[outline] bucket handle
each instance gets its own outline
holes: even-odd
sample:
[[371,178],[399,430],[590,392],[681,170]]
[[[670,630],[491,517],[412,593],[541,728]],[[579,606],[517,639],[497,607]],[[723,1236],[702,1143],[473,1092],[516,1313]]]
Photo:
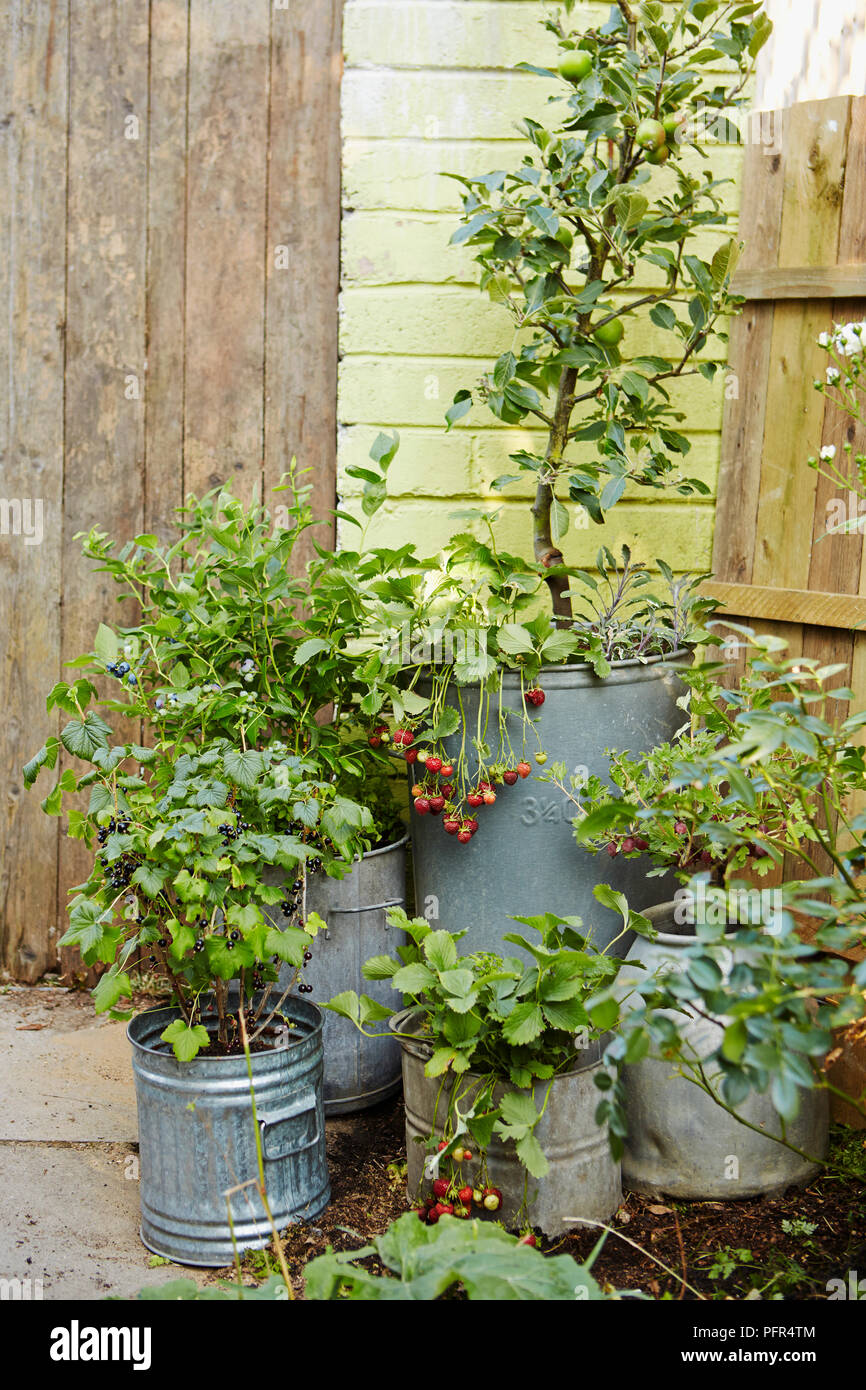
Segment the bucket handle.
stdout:
[[[359,907],[330,907],[327,911],[326,916],[341,914],[352,915],[375,911],[384,911],[393,906],[405,906],[405,897],[384,900],[383,902],[366,905]],[[330,940],[330,930],[325,930],[324,935],[326,940]],[[389,925],[386,919],[385,930],[389,931]]]
[[[321,1136],[318,1114],[317,1092],[309,1087],[298,1095],[281,1110],[260,1118],[259,1123],[263,1157],[265,1161],[278,1161],[302,1152],[318,1144]],[[268,1153],[267,1148],[267,1129],[287,1120],[305,1114],[311,1111],[315,1113],[316,1119],[313,1136],[302,1143],[293,1145],[276,1153]]]

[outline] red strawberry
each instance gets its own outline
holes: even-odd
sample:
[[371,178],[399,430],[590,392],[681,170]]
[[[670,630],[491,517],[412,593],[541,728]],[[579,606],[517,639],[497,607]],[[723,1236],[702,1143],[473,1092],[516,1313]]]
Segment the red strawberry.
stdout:
[[503,775],[504,783],[510,786],[515,784],[518,779],[518,772],[513,769],[506,769]]
[[381,746],[382,740],[380,734],[374,733],[369,736],[368,741],[369,745],[374,748]]
[[473,1155],[471,1151],[465,1148],[463,1155],[463,1161],[467,1163],[472,1161]]
[[397,746],[409,747],[414,742],[414,738],[410,730],[399,728],[394,732],[393,741]]
[[420,1220],[426,1222],[428,1218],[428,1209],[426,1206],[422,1206],[415,1209]]
[[410,748],[405,751],[404,758],[407,764],[412,765],[417,761],[417,750]]
[[443,781],[440,779],[438,791],[445,797],[449,797],[453,789],[452,783],[448,781]]
[[537,1247],[537,1239],[534,1233],[528,1232],[519,1239],[518,1243],[533,1247]]
[[440,1215],[437,1208],[433,1207],[428,1211],[427,1218],[427,1225],[433,1225],[437,1224]]
[[458,843],[466,844],[472,839],[472,832],[467,829],[460,829],[457,834]]
[[427,769],[434,773],[438,773],[442,766],[442,759],[436,755],[428,755],[426,762]]
[[441,1139],[437,1145],[437,1149],[440,1153],[447,1148],[447,1141]]
[[445,805],[445,798],[440,795],[435,795],[429,798],[429,810],[431,815],[439,815],[442,811]]
[[447,834],[452,835],[458,834],[460,827],[460,821],[456,818],[452,816],[447,816],[442,820],[443,827]]
[[442,777],[449,778],[453,776],[454,768],[451,763],[443,763],[441,770]]
[[496,793],[491,789],[484,792],[483,797],[484,804],[491,805],[495,803],[496,799]]
[[413,804],[415,809],[418,814],[427,814],[430,810],[430,802],[426,797],[420,796],[415,799]]
[[438,1178],[433,1181],[432,1188],[433,1192],[436,1197],[441,1199],[447,1195],[450,1185],[448,1180],[443,1178]]
[[473,836],[478,831],[478,821],[474,818],[468,818],[465,823],[466,827]]
[[484,792],[492,789],[492,784],[488,781],[480,781],[478,785],[478,791],[483,794]]
[[535,707],[540,707],[545,701],[545,693],[538,686],[525,691],[525,700]]
[[517,769],[518,775],[523,779],[529,777],[531,770],[531,765],[525,761],[518,762]]
[[468,1207],[472,1204],[473,1190],[470,1186],[465,1186],[459,1190],[458,1195],[459,1200],[464,1206]]
[[483,803],[483,794],[479,791],[475,792],[471,792],[467,794],[467,802],[470,806],[475,807],[481,806]]

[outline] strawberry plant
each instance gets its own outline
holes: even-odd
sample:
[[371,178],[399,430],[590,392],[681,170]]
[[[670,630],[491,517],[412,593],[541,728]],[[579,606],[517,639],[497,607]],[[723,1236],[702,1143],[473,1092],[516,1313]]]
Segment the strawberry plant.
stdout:
[[[458,956],[458,943],[466,932],[434,931],[424,919],[409,919],[401,909],[391,909],[388,921],[409,937],[397,960],[386,956],[370,958],[362,969],[366,979],[384,979],[417,1009],[417,1028],[412,1032],[431,1048],[424,1074],[449,1080],[447,1112],[437,1124],[449,1137],[438,1145],[433,1134],[428,1143],[433,1168],[448,1160],[458,1166],[455,1177],[435,1177],[432,1202],[425,1208],[425,1219],[440,1219],[442,1204],[469,1209],[459,1165],[473,1160],[466,1141],[483,1153],[494,1135],[513,1144],[518,1158],[532,1178],[542,1178],[549,1165],[534,1132],[547,1104],[550,1088],[556,1076],[573,1068],[581,1050],[599,1035],[588,1010],[590,1000],[609,989],[622,961],[593,947],[579,920],[550,915],[516,919],[535,935],[510,934],[504,939],[527,952],[529,959],[484,952]],[[364,1029],[367,1023],[388,1019],[390,1011],[364,995],[345,992],[324,1005]],[[494,1213],[502,1204],[501,1192],[485,1183],[483,1159],[480,1178],[471,1194],[473,1206]],[[598,899],[623,914],[623,930],[649,928],[637,914],[629,913],[620,894],[600,888]]]

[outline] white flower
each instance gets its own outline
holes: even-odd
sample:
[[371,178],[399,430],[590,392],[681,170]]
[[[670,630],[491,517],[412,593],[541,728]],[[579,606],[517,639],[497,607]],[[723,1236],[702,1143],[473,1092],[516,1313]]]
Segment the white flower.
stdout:
[[818,344],[823,347],[828,347],[830,344],[830,335],[826,332],[822,332],[817,339]]
[[826,371],[827,384],[834,385],[839,381],[841,375],[839,369],[833,366],[829,366]]
[[864,348],[863,335],[866,330],[866,321],[859,321],[835,326],[833,337],[833,343],[837,350],[846,356],[854,356],[862,353]]
[[820,450],[820,459],[823,461],[831,461],[835,458],[836,452],[836,445],[828,445],[822,447]]

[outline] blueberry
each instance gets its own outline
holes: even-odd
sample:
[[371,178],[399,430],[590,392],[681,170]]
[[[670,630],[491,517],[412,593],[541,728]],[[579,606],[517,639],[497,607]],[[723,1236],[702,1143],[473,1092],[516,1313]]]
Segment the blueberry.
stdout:
[[125,661],[123,661],[116,665],[116,673],[121,676],[126,674],[131,670],[129,663]]

